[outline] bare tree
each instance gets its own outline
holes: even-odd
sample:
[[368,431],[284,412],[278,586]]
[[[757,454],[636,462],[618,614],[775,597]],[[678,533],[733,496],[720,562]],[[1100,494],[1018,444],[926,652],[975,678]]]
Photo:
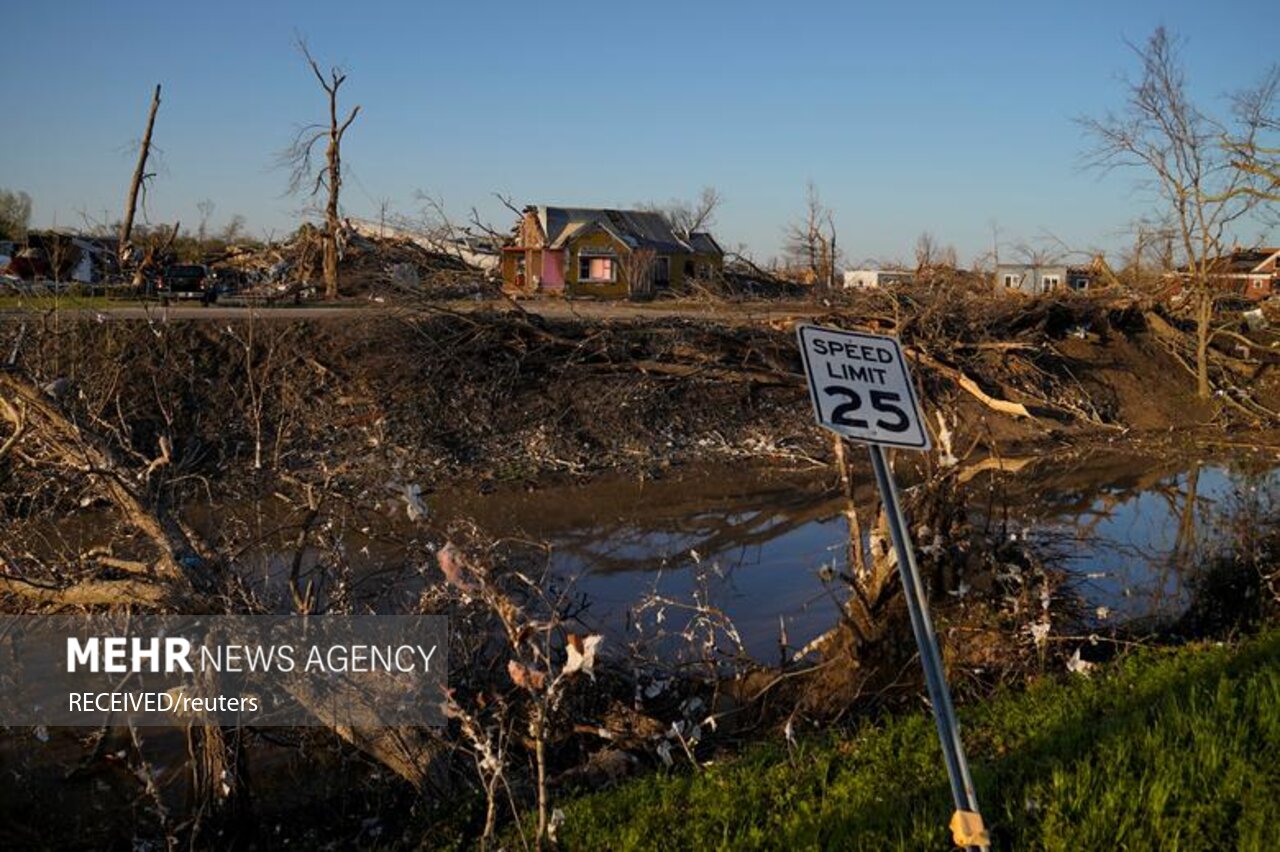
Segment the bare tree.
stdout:
[[920,234],[917,240],[915,249],[916,263],[918,272],[933,266],[936,262],[935,256],[937,249],[935,240],[930,232],[926,231]]
[[25,239],[29,225],[32,209],[32,200],[29,194],[23,191],[13,191],[0,189],[0,238],[12,240]]
[[175,222],[171,230],[166,227],[149,230],[144,240],[144,245],[140,259],[135,268],[133,278],[133,285],[138,288],[145,288],[147,284],[147,275],[150,270],[160,265],[162,261],[169,253],[180,231],[180,223]]
[[642,247],[632,249],[620,258],[620,264],[626,277],[630,295],[634,298],[647,298],[653,294],[654,274],[654,269],[656,262],[656,253],[652,248]]
[[676,233],[686,238],[692,233],[705,230],[714,223],[716,211],[722,202],[722,197],[714,187],[708,186],[702,189],[697,199],[691,201],[680,199],[673,199],[662,205],[650,203],[638,205],[641,209],[660,213]]
[[140,146],[139,155],[128,193],[124,217],[120,230],[118,255],[122,264],[128,260],[130,242],[139,195],[146,181],[154,175],[146,173],[146,164],[150,153],[152,136],[156,116],[160,102],[161,84],[156,84],[145,131]]
[[246,221],[245,217],[241,214],[234,214],[228,221],[222,230],[221,237],[222,241],[229,244],[233,243],[243,235]]
[[923,273],[940,268],[953,269],[958,265],[957,252],[953,245],[941,245],[929,230],[921,233],[917,240],[915,251],[917,273]]
[[1000,227],[998,222],[995,218],[991,218],[988,222],[988,226],[991,233],[991,248],[990,255],[992,267],[991,281],[993,292],[999,292],[1000,288],[998,282],[999,278],[1000,256]]
[[1164,276],[1175,272],[1171,248],[1172,233],[1165,224],[1140,218],[1129,226],[1133,241],[1132,246],[1121,254],[1118,281],[1123,284],[1141,292],[1154,294],[1162,288]]
[[[1277,91],[1280,87],[1280,65],[1273,65],[1257,86],[1235,96],[1234,109],[1246,132],[1227,139],[1225,145],[1230,154],[1233,167],[1245,174],[1248,178],[1241,187],[1241,192],[1264,202],[1280,202],[1280,138],[1280,118],[1275,113]],[[1251,136],[1247,131],[1255,127],[1258,131]]]
[[1204,112],[1190,97],[1176,44],[1163,27],[1157,28],[1144,46],[1130,45],[1140,62],[1141,77],[1127,82],[1125,107],[1120,114],[1079,120],[1096,143],[1088,163],[1097,168],[1137,167],[1145,174],[1144,185],[1152,190],[1178,243],[1185,265],[1188,302],[1196,322],[1195,369],[1198,396],[1206,400],[1211,394],[1208,353],[1211,341],[1215,293],[1213,271],[1221,256],[1227,230],[1264,200],[1257,190],[1261,177],[1233,165],[1232,148],[1222,143],[1230,139],[1239,151],[1255,146],[1275,105],[1275,75],[1269,75],[1258,88],[1237,98],[1237,104],[1250,103],[1250,110],[1235,109],[1232,124]]
[[823,204],[814,181],[808,181],[805,212],[785,228],[785,251],[790,262],[804,268],[808,283],[823,284],[829,289],[834,287],[836,268],[839,258],[836,242],[836,230],[834,222],[834,212]]
[[208,222],[212,215],[215,205],[211,199],[206,198],[196,204],[200,217],[197,232],[197,238],[202,251],[207,237],[208,229]]
[[[332,300],[338,297],[338,259],[339,201],[341,185],[341,143],[345,133],[357,116],[361,106],[354,106],[344,121],[339,122],[338,93],[348,74],[338,66],[331,66],[327,76],[310,53],[306,42],[299,37],[297,46],[327,96],[329,113],[328,124],[308,124],[298,130],[292,143],[281,155],[280,162],[291,169],[289,193],[298,193],[314,177],[309,194],[314,198],[323,189],[327,190],[324,230],[321,235],[323,250],[323,271],[326,299]],[[315,147],[322,140],[327,140],[324,169],[313,170],[312,154]]]

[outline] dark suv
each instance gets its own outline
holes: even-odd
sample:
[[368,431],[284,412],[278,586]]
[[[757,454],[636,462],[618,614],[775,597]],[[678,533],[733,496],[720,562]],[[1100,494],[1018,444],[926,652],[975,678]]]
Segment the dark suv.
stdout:
[[216,287],[209,274],[207,267],[197,264],[184,264],[166,267],[160,277],[157,290],[162,302],[167,304],[170,299],[198,299],[207,306],[216,300]]

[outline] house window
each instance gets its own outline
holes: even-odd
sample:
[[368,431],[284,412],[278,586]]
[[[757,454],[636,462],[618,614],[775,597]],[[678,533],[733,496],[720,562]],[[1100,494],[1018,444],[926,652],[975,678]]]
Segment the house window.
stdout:
[[1016,276],[1011,274],[1006,274],[1004,277],[1004,286],[1008,288],[1016,286],[1017,282],[1016,280]]
[[1043,287],[1045,291],[1057,288],[1060,284],[1060,277],[1056,275],[1045,275],[1042,280]]
[[590,256],[579,256],[578,281],[585,283],[611,283],[616,281],[616,272],[614,259],[610,257]]

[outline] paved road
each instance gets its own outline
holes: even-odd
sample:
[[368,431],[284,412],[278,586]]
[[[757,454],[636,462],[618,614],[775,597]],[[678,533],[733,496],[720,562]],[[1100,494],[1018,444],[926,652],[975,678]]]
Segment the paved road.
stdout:
[[[221,321],[252,318],[287,320],[346,320],[443,312],[472,312],[485,309],[512,310],[512,303],[505,300],[462,300],[413,306],[391,306],[371,303],[324,306],[236,307],[220,305],[205,307],[196,304],[165,307],[132,305],[70,309],[61,312],[108,321],[149,320],[155,322],[178,320]],[[733,323],[750,324],[775,320],[813,317],[827,310],[807,302],[779,303],[775,302],[723,303],[656,302],[652,303],[565,301],[561,299],[518,302],[522,310],[550,318],[577,318],[591,320],[617,320],[674,317],[713,319]],[[0,321],[10,321],[48,312],[17,309],[0,309]]]

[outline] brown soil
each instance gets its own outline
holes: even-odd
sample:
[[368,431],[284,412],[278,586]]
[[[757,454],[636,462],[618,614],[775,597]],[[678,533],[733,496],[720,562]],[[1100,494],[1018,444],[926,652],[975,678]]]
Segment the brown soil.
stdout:
[[[177,466],[214,478],[249,469],[259,442],[267,469],[302,471],[323,467],[360,482],[369,474],[437,486],[449,481],[532,480],[551,475],[581,476],[607,470],[646,470],[697,459],[749,457],[793,462],[829,459],[830,438],[813,424],[790,323],[773,318],[763,323],[668,317],[622,320],[549,319],[515,309],[504,312],[344,318],[341,322],[263,321],[140,323],[69,319],[37,329],[13,316],[0,323],[0,350],[9,351],[21,336],[18,365],[42,382],[70,379],[63,402],[87,423],[109,411],[118,442],[153,458],[161,433],[173,436]],[[945,414],[957,456],[976,446],[1001,454],[1042,442],[1086,441],[1228,423],[1229,408],[1195,399],[1193,377],[1132,318],[1108,321],[1108,308],[1084,305],[1066,318],[1018,329],[1009,318],[990,319],[984,340],[950,339],[944,346],[932,330],[906,324],[902,337],[951,372],[916,366],[930,420]],[[969,376],[993,397],[1026,404],[1035,418],[1012,418],[992,410],[956,385],[955,374]],[[1275,376],[1263,373],[1252,387],[1256,397],[1273,408],[1278,397]],[[1082,314],[1101,330],[1080,337],[1070,332]],[[1018,350],[983,349],[986,340],[1016,342]],[[825,319],[847,325],[865,323],[845,312]]]

